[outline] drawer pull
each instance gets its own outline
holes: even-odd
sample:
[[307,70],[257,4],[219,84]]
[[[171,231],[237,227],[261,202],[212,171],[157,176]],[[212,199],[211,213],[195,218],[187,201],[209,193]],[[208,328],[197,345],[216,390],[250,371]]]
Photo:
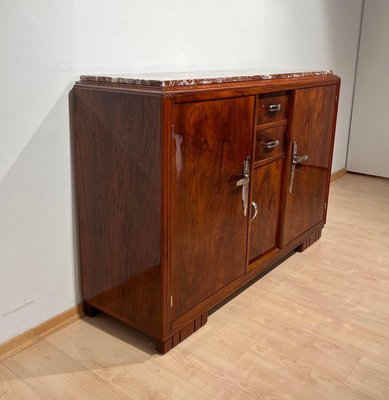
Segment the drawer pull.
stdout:
[[258,206],[256,202],[252,201],[252,205],[254,208],[254,214],[251,218],[251,221],[253,221],[256,217],[258,213]]
[[272,149],[276,147],[280,144],[280,141],[278,140],[273,140],[275,141],[266,142],[264,147],[266,148],[264,149]]
[[264,105],[267,109],[268,112],[273,112],[280,111],[281,109],[281,104],[273,104],[269,105]]

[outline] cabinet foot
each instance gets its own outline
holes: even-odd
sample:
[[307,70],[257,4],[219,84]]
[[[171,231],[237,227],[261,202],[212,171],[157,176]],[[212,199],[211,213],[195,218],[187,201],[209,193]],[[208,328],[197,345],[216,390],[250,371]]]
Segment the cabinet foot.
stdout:
[[322,230],[320,230],[313,235],[307,239],[295,249],[298,252],[302,252],[304,251],[314,243],[318,240],[320,239]]
[[90,317],[94,317],[100,313],[102,312],[96,308],[85,302],[83,304],[84,314]]
[[156,348],[159,353],[165,354],[174,347],[184,340],[203,326],[207,321],[208,315],[208,311],[196,319],[188,324],[180,330],[164,341],[157,341]]

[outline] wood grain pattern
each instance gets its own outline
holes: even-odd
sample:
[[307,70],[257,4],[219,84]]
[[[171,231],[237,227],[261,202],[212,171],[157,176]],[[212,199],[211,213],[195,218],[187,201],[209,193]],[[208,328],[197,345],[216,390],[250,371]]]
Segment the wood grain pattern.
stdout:
[[[291,117],[289,132],[288,152],[286,156],[281,228],[280,233],[280,247],[284,245],[300,234],[306,231],[316,224],[325,220],[326,208],[326,202],[328,194],[328,184],[331,168],[331,159],[333,139],[333,120],[337,104],[336,100],[337,86],[331,85],[317,88],[303,89],[297,90],[292,94]],[[291,178],[292,147],[294,141],[298,147],[298,155],[308,155],[309,159],[297,166],[293,183],[292,194],[288,191]]]
[[[266,252],[276,247],[279,221],[279,208],[280,204],[282,169],[283,161],[279,160],[261,167],[254,170],[252,174],[252,201],[258,204],[258,213],[254,220],[250,221],[250,241],[249,258],[250,262],[262,255]],[[251,218],[252,218],[254,210],[252,207],[251,212]]]
[[31,400],[44,400],[45,398],[41,396],[38,392],[34,391],[24,380],[20,379],[17,375],[2,364],[0,366],[0,398],[3,400],[22,400],[26,399]]
[[162,337],[161,271],[161,164],[161,99],[157,97],[95,91],[75,88],[73,95],[73,125],[79,232],[83,295],[86,302],[95,307],[112,314],[152,335]]
[[[272,239],[279,230],[280,177],[284,154],[284,138],[290,146],[291,138],[305,122],[304,118],[311,118],[311,128],[327,129],[321,125],[326,116],[334,126],[335,113],[328,115],[328,107],[317,113],[329,85],[340,82],[335,75],[287,77],[264,82],[260,81],[192,85],[183,88],[175,87],[147,88],[142,85],[120,85],[97,82],[77,83],[71,97],[75,174],[77,189],[81,272],[86,314],[93,316],[100,310],[148,334],[162,343],[178,343],[195,329],[189,328],[221,300],[273,266],[295,248],[305,249],[319,237],[325,220],[316,218],[318,212],[325,216],[316,195],[328,192],[326,184],[307,179],[307,184],[319,187],[305,190],[305,201],[282,201],[284,227],[280,241]],[[255,168],[262,167],[261,191],[254,194],[267,211],[260,224],[254,222],[251,248],[248,215],[244,216],[240,188],[235,185],[242,176],[243,162],[250,154]],[[331,136],[318,141],[312,136],[303,140],[311,146],[332,145]],[[295,218],[303,220],[304,230],[284,217],[289,211],[296,212]],[[261,144],[275,138],[281,142],[274,150],[268,151]],[[269,111],[267,105],[280,104],[281,110]],[[282,249],[275,246],[286,238],[286,233],[291,234]],[[299,97],[299,93],[317,93],[311,96]],[[324,156],[329,166],[331,155],[325,152]],[[249,256],[254,261],[248,266]],[[258,133],[255,146],[255,129]]]
[[386,365],[366,358],[362,358],[354,369],[347,378],[346,382],[358,388],[362,392],[366,393],[370,398],[380,400],[386,400],[389,396],[389,370]]
[[163,354],[167,353],[169,351],[187,338],[199,329],[206,324],[208,317],[208,313],[205,313],[200,316],[179,330],[175,332],[172,336],[162,341],[157,341],[156,347],[157,351]]
[[91,371],[86,370],[83,366],[56,347],[43,340],[8,360],[4,361],[4,365],[30,386],[33,390],[41,395],[46,399],[76,399],[76,398],[101,400],[109,398],[121,400],[127,400],[129,398],[103,380]]
[[[279,92],[275,93],[262,94],[258,96],[257,109],[257,125],[265,124],[278,121],[281,121],[287,118],[288,112],[288,96],[286,92]],[[280,106],[280,110],[272,111],[268,108],[273,105],[274,106]]]
[[53,334],[0,366],[0,398],[5,400],[108,398],[147,400],[153,399],[294,400],[386,400],[389,395],[389,314],[387,307],[389,300],[388,266],[389,262],[389,180],[348,174],[332,182],[327,225],[320,240],[302,253],[296,253],[222,307],[210,314],[207,324],[164,356],[155,354],[153,341],[147,336],[102,313],[93,319],[87,317]]
[[172,327],[173,331],[177,331],[187,324],[199,315],[209,310],[230,296],[235,292],[257,278],[263,278],[270,269],[274,268],[297,248],[300,244],[308,239],[311,235],[315,235],[324,227],[320,223],[318,226],[295,239],[281,249],[277,248],[265,254],[251,263],[246,274],[239,277],[231,282],[179,317],[172,321]]
[[[265,129],[257,130],[256,134],[255,147],[255,161],[257,161],[283,154],[284,152],[284,138],[286,129],[285,125],[283,125]],[[277,141],[276,140],[280,143],[274,147],[266,147],[271,142]]]
[[301,252],[305,251],[305,250],[318,240],[320,239],[321,235],[321,231],[318,231],[317,233],[313,235],[308,238],[300,245],[296,248],[296,251]]
[[251,140],[253,128],[254,96],[219,101],[199,102],[175,105],[173,110],[174,142],[172,165],[171,210],[171,295],[173,296],[172,319],[181,315],[239,276],[244,274],[246,269],[246,235],[248,218],[243,215],[241,188],[235,184],[243,176],[243,162],[251,153]]

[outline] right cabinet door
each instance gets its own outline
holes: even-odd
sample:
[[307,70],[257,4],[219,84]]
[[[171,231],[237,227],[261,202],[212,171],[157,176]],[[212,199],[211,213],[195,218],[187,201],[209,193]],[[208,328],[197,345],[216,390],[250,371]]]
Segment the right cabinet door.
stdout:
[[280,233],[280,248],[285,245],[314,226],[324,221],[326,213],[326,206],[331,167],[337,91],[337,84],[319,87],[299,89],[292,93],[292,109],[289,133],[289,137],[282,206]]

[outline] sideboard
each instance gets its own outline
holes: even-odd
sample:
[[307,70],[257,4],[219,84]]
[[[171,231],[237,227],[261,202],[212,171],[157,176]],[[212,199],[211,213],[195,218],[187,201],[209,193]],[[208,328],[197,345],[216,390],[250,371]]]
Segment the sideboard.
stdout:
[[224,73],[205,73],[122,76],[82,76],[70,93],[70,108],[82,291],[86,314],[92,315],[101,310],[156,339],[158,351],[165,353],[203,326],[211,308],[269,269],[293,251],[303,251],[320,237],[326,217],[340,79],[329,71],[284,73],[254,72]]

